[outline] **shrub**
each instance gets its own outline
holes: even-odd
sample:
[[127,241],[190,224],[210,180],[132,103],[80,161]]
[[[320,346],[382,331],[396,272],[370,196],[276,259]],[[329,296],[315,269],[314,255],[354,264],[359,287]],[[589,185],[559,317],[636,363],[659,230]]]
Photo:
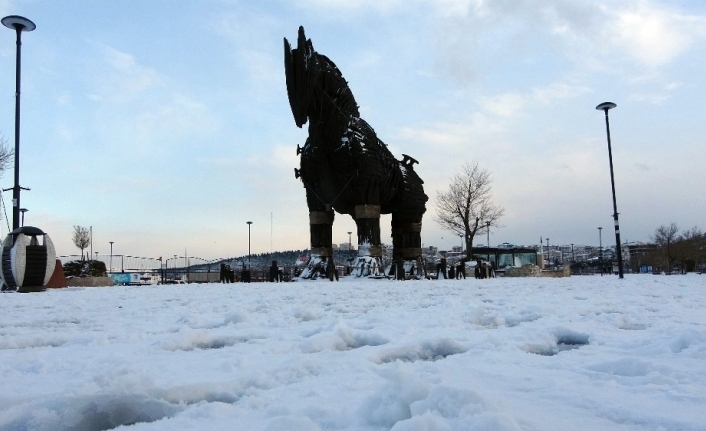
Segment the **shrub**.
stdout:
[[76,277],[102,277],[107,276],[107,273],[105,263],[101,261],[91,260],[85,261],[70,261],[63,265],[64,272],[67,277],[71,276]]

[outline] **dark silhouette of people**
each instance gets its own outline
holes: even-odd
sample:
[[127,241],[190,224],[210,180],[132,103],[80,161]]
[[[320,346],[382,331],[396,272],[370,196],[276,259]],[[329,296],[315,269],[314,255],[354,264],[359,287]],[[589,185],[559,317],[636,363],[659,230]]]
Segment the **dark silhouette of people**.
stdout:
[[446,259],[441,257],[439,265],[438,263],[436,267],[437,271],[437,275],[436,278],[439,279],[439,275],[442,274],[444,279],[448,278],[447,277],[446,270]]
[[231,269],[230,265],[227,265],[223,263],[221,263],[220,268],[220,282],[223,283],[230,283],[234,282],[232,275],[233,271]]
[[480,259],[476,259],[476,265],[474,270],[475,278],[477,279],[481,279],[485,278],[485,276]]
[[461,260],[461,261],[458,266],[456,273],[456,279],[460,279],[461,277],[464,279],[466,278],[465,267],[465,260]]
[[251,274],[249,268],[246,268],[245,263],[243,263],[241,273],[241,282],[246,283],[250,283],[251,281]]
[[277,265],[277,261],[273,259],[271,267],[269,269],[269,281],[272,282],[281,282],[282,280],[281,272]]

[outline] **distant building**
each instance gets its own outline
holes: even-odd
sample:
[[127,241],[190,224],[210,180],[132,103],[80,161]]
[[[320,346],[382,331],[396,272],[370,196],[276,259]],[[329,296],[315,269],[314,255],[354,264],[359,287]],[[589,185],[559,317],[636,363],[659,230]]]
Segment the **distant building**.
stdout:
[[481,248],[475,247],[471,249],[472,253],[473,259],[478,259],[490,262],[496,270],[503,270],[509,267],[520,267],[527,264],[538,265],[537,252],[534,248],[526,248],[484,247]]
[[346,243],[342,243],[338,245],[338,250],[343,251],[352,251],[356,250],[354,245],[352,244],[350,244],[350,248],[349,249],[349,244],[347,241]]

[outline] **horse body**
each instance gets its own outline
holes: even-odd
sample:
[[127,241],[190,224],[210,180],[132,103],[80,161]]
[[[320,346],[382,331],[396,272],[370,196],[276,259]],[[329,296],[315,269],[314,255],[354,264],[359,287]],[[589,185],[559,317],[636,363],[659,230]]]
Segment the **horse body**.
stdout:
[[301,156],[300,169],[295,169],[295,175],[301,178],[306,188],[307,203],[310,213],[311,252],[317,264],[325,264],[329,277],[333,267],[331,230],[335,212],[350,215],[356,221],[359,247],[359,263],[361,267],[360,275],[381,275],[381,247],[379,221],[380,214],[392,214],[393,256],[400,270],[405,260],[418,260],[421,256],[421,223],[427,199],[422,186],[423,182],[413,169],[415,160],[405,155],[402,161],[396,160],[368,123],[359,117],[358,107],[347,83],[334,63],[325,56],[314,51],[311,41],[305,38],[304,29],[300,26],[296,48],[292,49],[285,38],[285,70],[289,100],[297,126],[301,127],[308,122],[308,138],[303,148],[296,149]]

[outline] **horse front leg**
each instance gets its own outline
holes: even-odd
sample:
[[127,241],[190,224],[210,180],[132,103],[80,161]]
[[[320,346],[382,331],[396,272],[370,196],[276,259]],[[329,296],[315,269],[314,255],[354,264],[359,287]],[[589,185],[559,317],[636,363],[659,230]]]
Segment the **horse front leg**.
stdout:
[[309,216],[310,222],[310,232],[311,258],[309,267],[311,268],[312,264],[331,280],[333,279],[331,272],[331,268],[333,264],[332,237],[332,228],[334,217],[334,210],[325,211],[310,210]]
[[310,211],[309,215],[310,223],[310,236],[311,252],[312,256],[317,256],[323,258],[330,258],[333,256],[332,249],[332,226],[334,218],[334,214],[333,209],[329,211]]
[[318,271],[332,279],[329,269],[333,265],[332,232],[332,227],[334,219],[334,212],[331,207],[319,203],[316,197],[307,189],[307,198],[309,210],[310,238],[310,251],[311,257],[307,268],[301,275],[302,278],[316,278]]

